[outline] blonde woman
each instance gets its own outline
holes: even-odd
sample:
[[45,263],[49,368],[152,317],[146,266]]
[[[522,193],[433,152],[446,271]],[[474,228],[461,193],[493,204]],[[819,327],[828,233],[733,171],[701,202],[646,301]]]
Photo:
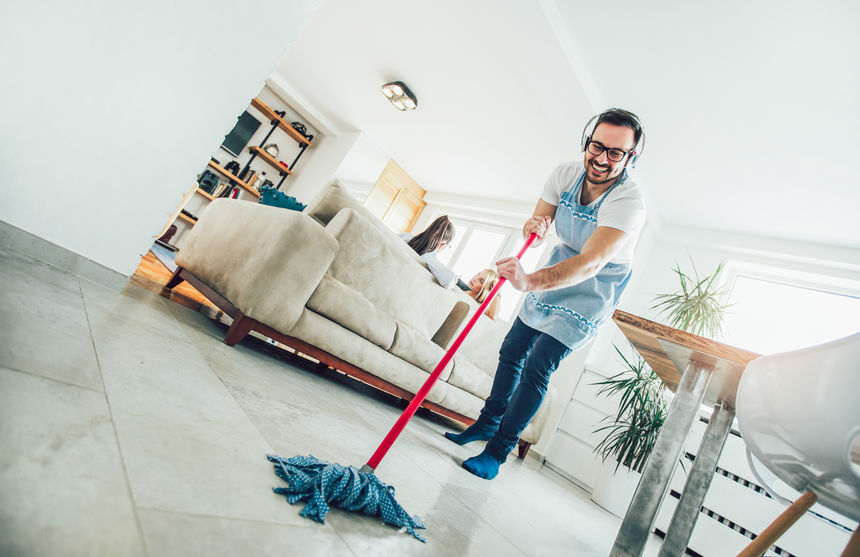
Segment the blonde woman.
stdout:
[[[468,294],[480,304],[484,302],[488,295],[498,282],[499,278],[497,270],[488,268],[481,271],[470,279],[468,283],[469,289]],[[500,296],[498,293],[488,307],[486,313],[488,317],[495,320],[500,308]]]

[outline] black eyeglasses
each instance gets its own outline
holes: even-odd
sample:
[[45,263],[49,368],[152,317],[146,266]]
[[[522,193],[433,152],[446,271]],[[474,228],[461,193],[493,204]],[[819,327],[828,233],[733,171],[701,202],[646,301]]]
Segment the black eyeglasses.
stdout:
[[609,160],[615,162],[620,162],[629,154],[635,150],[624,151],[616,148],[608,148],[599,142],[591,140],[588,141],[587,148],[588,152],[593,155],[597,156],[606,151]]

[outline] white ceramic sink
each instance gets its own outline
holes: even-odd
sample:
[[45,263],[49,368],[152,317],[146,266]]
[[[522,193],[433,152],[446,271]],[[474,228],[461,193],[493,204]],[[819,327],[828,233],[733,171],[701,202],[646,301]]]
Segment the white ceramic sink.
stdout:
[[860,521],[860,333],[840,340],[802,350],[761,357],[749,363],[741,376],[736,399],[736,408],[740,431],[751,452],[784,482],[799,492],[814,491],[818,497],[818,502],[854,520]]

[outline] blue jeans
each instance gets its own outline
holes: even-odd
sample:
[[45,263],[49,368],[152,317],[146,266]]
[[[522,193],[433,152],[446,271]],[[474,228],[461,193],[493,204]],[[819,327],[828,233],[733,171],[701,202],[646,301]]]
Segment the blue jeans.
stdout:
[[517,318],[501,346],[498,365],[490,395],[487,400],[476,425],[499,428],[487,445],[486,451],[501,461],[512,451],[523,431],[539,409],[548,386],[550,377],[565,356],[572,352],[569,348],[554,338],[528,326]]

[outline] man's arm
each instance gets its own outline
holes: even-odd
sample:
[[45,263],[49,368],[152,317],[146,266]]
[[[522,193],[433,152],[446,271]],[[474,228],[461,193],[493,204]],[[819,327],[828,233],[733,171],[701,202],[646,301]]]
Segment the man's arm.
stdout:
[[519,291],[539,291],[550,290],[574,285],[594,276],[622,249],[629,237],[624,231],[600,225],[586,242],[581,253],[549,267],[541,269],[529,274],[524,272],[517,258],[506,258],[496,263],[501,277],[505,278]]

